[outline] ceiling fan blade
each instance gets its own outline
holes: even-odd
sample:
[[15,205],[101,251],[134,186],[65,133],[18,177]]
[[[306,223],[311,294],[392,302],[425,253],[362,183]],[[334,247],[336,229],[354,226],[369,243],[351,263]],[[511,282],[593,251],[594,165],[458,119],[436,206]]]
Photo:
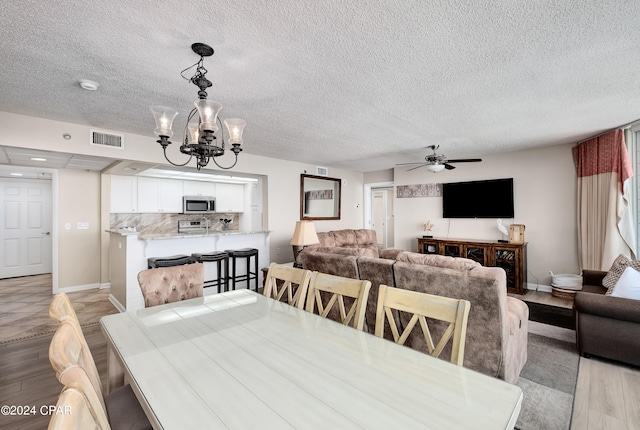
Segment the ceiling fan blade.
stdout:
[[407,171],[407,172],[423,167],[427,166],[426,165],[424,162],[422,165],[411,168],[405,171]]
[[447,163],[444,163],[444,165],[445,169],[450,170],[452,170],[456,168],[456,167]]
[[480,162],[483,160],[481,159],[450,159],[452,160],[447,160],[447,163],[456,163],[473,162]]
[[423,161],[421,162],[415,162],[405,163],[401,163],[395,164],[396,166],[411,165],[421,164],[422,165],[426,163]]

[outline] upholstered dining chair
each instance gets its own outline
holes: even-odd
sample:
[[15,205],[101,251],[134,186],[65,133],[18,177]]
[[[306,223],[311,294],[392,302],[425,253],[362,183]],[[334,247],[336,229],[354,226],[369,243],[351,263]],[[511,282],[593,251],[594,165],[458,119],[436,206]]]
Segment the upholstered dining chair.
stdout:
[[83,429],[110,430],[111,428],[106,415],[97,395],[91,386],[81,381],[74,381],[63,387],[56,404],[56,411],[51,414],[48,430],[76,430]]
[[[414,291],[391,287],[381,284],[379,289],[375,328],[375,336],[384,337],[385,318],[388,320],[395,342],[401,345],[408,339],[415,325],[419,321],[422,330],[429,354],[438,358],[448,342],[452,339],[451,362],[458,365],[463,365],[467,323],[470,306],[470,301],[448,298]],[[431,331],[427,323],[427,318],[443,321],[448,324],[438,343],[434,344]],[[411,318],[405,326],[402,334],[399,333],[394,316],[393,310],[412,314]]]
[[[331,317],[330,312],[337,303],[339,315],[337,316],[342,324],[349,325],[352,320],[353,327],[359,330],[363,330],[365,315],[366,305],[371,285],[371,281],[346,278],[317,272],[313,272],[310,280],[306,303],[306,310],[313,313],[316,307],[320,316],[325,317]],[[345,297],[348,298],[346,306],[345,304]]]
[[[272,298],[280,301],[286,292],[287,303],[300,309],[303,309],[312,272],[308,270],[272,263],[271,262],[267,275],[263,292],[264,296]],[[294,285],[298,285],[294,293]]]
[[204,267],[203,263],[195,263],[169,267],[147,269],[138,273],[137,277],[145,302],[145,307],[149,307],[203,296],[204,274]]
[[79,321],[75,311],[68,297],[65,293],[60,293],[55,295],[49,307],[49,314],[52,319],[57,323],[59,323],[63,320],[67,318],[71,318],[79,323]]
[[52,339],[49,350],[49,359],[59,381],[63,385],[79,382],[93,389],[97,396],[100,404],[108,419],[112,429],[148,429],[152,428],[130,385],[126,385],[104,396],[101,380],[90,350],[82,332],[80,325],[74,320],[68,318],[61,321]]

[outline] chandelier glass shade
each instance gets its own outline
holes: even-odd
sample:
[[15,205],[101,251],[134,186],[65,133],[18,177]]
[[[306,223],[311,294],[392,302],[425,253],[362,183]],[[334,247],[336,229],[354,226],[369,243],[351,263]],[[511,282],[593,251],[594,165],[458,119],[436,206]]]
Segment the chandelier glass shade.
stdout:
[[[175,109],[164,106],[150,106],[156,123],[154,132],[159,139],[157,142],[162,146],[165,159],[171,164],[177,166],[183,166],[189,163],[193,157],[196,157],[198,170],[208,165],[211,160],[221,169],[230,169],[236,165],[243,141],[242,135],[247,122],[237,118],[225,119],[224,123],[228,137],[229,150],[235,154],[235,160],[231,166],[222,166],[215,159],[225,154],[226,150],[222,122],[218,115],[223,106],[219,103],[208,99],[206,89],[213,85],[206,77],[207,70],[203,66],[204,58],[213,55],[213,49],[207,45],[200,43],[196,43],[191,46],[193,51],[200,56],[200,60],[195,64],[182,71],[181,75],[199,88],[198,98],[194,103],[195,107],[191,110],[186,121],[180,152],[189,156],[186,162],[179,164],[170,160],[167,154],[167,147],[172,143],[169,139],[173,136],[172,125],[178,113]],[[195,67],[195,74],[188,79],[184,74]]]

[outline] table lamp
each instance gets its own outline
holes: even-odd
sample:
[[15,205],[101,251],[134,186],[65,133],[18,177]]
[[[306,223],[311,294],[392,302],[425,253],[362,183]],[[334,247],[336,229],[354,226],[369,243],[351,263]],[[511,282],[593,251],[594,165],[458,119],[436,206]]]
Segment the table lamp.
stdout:
[[315,228],[314,223],[309,221],[297,221],[293,235],[290,243],[293,247],[294,263],[294,267],[302,268],[302,263],[299,257],[300,252],[304,249],[305,246],[320,243]]

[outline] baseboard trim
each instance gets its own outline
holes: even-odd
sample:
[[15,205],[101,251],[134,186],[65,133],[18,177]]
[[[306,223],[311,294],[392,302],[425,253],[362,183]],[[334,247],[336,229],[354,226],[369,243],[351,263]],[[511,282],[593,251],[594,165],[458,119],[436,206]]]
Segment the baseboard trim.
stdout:
[[529,290],[539,291],[543,292],[547,292],[551,293],[553,288],[549,285],[544,285],[528,283],[526,285],[526,289]]
[[108,299],[114,306],[121,313],[126,312],[126,308],[112,295],[114,294],[109,294]]
[[97,289],[101,288],[99,283],[95,283],[93,284],[80,285],[76,286],[64,287],[59,288],[58,291],[60,293],[68,293],[82,291],[93,289]]
[[110,288],[110,282],[106,283],[104,283],[100,284],[100,287],[98,288],[103,289]]

